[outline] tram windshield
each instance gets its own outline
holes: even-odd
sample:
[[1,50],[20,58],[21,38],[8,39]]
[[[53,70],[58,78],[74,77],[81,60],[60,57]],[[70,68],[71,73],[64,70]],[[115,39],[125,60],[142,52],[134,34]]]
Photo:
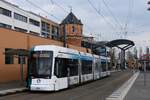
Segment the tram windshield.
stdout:
[[53,52],[51,51],[34,51],[31,56],[31,62],[30,60],[31,68],[31,75],[35,77],[41,77],[39,78],[44,77],[42,78],[46,77],[49,77],[50,79],[51,75],[52,66]]

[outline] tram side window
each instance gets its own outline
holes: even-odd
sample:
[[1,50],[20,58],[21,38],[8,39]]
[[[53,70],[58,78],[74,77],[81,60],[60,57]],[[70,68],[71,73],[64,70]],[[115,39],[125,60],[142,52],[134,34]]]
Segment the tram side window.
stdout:
[[108,70],[112,69],[111,68],[111,65],[109,61],[108,63]]
[[56,58],[55,61],[55,66],[54,73],[58,78],[67,77],[67,72],[66,59],[64,58]]
[[106,62],[102,62],[101,65],[103,73],[105,70],[106,72]]
[[99,62],[96,62],[95,65],[95,72],[99,72],[99,68],[100,66]]
[[69,69],[69,76],[74,76],[78,75],[78,60],[76,59],[67,59],[67,66]]
[[80,61],[82,62],[82,72],[83,76],[84,74],[88,74],[92,73],[92,61],[84,60]]

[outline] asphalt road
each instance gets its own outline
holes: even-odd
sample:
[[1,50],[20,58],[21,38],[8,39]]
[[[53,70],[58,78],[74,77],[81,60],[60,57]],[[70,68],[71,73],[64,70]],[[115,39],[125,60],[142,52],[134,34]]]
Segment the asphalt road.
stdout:
[[99,80],[80,86],[64,90],[57,92],[26,92],[15,94],[5,96],[1,97],[0,96],[0,100],[103,100],[108,96],[115,90],[121,86],[125,81],[129,79],[132,74],[133,73],[129,72],[125,71],[126,72],[115,72],[110,75],[112,76]]

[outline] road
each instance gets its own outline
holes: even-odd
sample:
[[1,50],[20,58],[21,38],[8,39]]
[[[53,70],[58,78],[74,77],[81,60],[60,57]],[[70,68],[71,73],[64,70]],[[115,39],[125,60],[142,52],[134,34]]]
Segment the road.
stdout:
[[64,90],[57,92],[26,92],[15,94],[5,96],[1,97],[0,96],[0,100],[103,100],[108,96],[115,90],[120,87],[123,83],[129,79],[132,74],[133,73],[125,71],[123,72],[115,72],[110,75],[112,76],[99,80],[86,84],[76,87]]

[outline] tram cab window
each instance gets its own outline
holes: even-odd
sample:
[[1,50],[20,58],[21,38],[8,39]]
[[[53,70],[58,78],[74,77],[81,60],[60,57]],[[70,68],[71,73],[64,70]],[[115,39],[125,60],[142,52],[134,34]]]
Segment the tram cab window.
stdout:
[[92,61],[87,60],[83,60],[81,61],[82,65],[82,72],[83,76],[84,74],[88,74],[92,73]]
[[33,53],[32,51],[30,62],[31,70],[31,74],[35,77],[44,78],[45,77],[49,77],[50,79],[51,75],[52,64],[53,56],[53,52],[51,51],[34,51]]

